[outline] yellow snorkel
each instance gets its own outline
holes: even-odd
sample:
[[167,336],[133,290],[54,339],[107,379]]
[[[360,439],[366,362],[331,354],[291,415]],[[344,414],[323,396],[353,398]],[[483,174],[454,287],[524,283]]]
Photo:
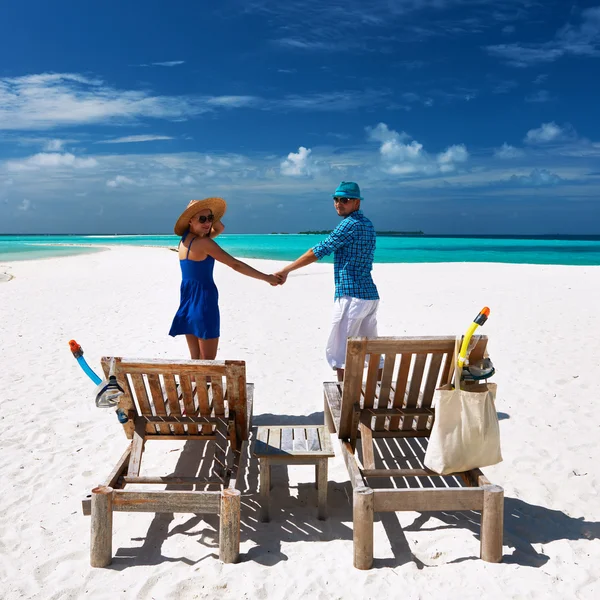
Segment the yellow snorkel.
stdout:
[[479,313],[467,330],[464,336],[458,358],[458,367],[462,369],[466,361],[469,344],[473,334],[477,328],[485,323],[490,314],[490,310],[488,307],[484,307]]

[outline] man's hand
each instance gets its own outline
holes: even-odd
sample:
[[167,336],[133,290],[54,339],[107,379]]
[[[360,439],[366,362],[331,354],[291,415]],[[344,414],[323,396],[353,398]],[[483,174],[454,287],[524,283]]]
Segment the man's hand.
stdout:
[[274,274],[279,280],[280,284],[282,285],[286,282],[288,273],[286,272],[281,271]]

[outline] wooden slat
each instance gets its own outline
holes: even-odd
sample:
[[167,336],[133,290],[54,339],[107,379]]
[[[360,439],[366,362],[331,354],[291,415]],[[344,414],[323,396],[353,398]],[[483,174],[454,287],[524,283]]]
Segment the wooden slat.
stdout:
[[148,423],[161,423],[173,425],[178,423],[187,424],[215,424],[221,422],[224,417],[215,417],[193,416],[178,416],[150,416],[138,417],[138,419],[145,421]]
[[323,387],[324,391],[324,399],[330,411],[334,427],[338,432],[339,430],[341,410],[342,388],[342,384],[338,382],[325,382]]
[[137,418],[135,422],[135,429],[132,444],[132,449],[128,467],[128,475],[133,476],[139,475],[145,440],[146,423],[143,419]]
[[199,492],[162,490],[156,491],[145,491],[139,492],[135,491],[114,490],[113,495],[113,511],[168,513],[176,512],[195,513],[219,513],[221,491],[203,491]]
[[[441,353],[452,351],[454,346],[455,340],[455,336],[424,336],[420,337],[408,336],[400,336],[396,337],[384,337],[370,338],[368,342],[367,353],[389,354],[387,353],[402,354],[406,353],[413,354]],[[354,340],[360,338],[349,338],[348,343]]]
[[367,372],[367,378],[364,391],[364,398],[363,407],[368,408],[373,407],[375,395],[375,391],[377,387],[377,380],[379,368],[380,356],[379,354],[370,354]]
[[293,427],[293,448],[294,452],[305,452],[308,450],[307,446],[306,433],[304,428],[300,427]]
[[397,415],[404,416],[424,416],[426,417],[435,414],[435,409],[430,407],[428,408],[415,407],[413,408],[399,408],[377,409],[374,408],[361,410],[361,420],[367,424],[372,416],[393,416]]
[[[407,353],[400,356],[400,363],[395,388],[393,406],[397,408],[402,407],[404,403],[405,395],[409,372],[412,360],[412,354]],[[391,417],[389,421],[389,431],[397,430],[400,422],[400,417]]]
[[306,429],[307,447],[307,451],[321,451],[321,442],[319,436],[319,429],[315,427],[307,427]]
[[364,479],[361,474],[356,460],[354,451],[349,442],[344,440],[340,440],[342,455],[348,471],[351,484],[353,488],[365,485]]
[[[192,390],[192,386],[190,376],[185,374],[179,374],[179,388],[181,392],[186,413],[187,416],[194,416],[196,413],[196,408],[194,402],[194,398]],[[198,426],[193,424],[188,424],[188,432],[192,435],[198,434]],[[207,434],[211,432],[211,427],[208,425],[203,433]]]
[[361,443],[363,464],[365,469],[374,469],[375,465],[374,461],[373,440],[370,425],[366,425],[361,422],[359,426],[361,437]]
[[[427,409],[431,406],[437,384],[439,377],[439,373],[443,355],[441,354],[432,354],[425,385],[423,391],[420,406],[423,409]],[[429,420],[429,416],[420,416],[416,421],[416,430],[422,430],[427,427]]]
[[319,426],[315,429],[317,429],[321,446],[321,451],[329,454],[333,456],[335,455],[331,441],[331,436],[329,431],[326,426]]
[[385,408],[388,406],[395,363],[396,355],[392,353],[385,355],[381,384],[379,392],[379,399],[378,408]]
[[177,485],[202,484],[223,484],[225,478],[219,477],[208,478],[204,477],[189,477],[167,476],[139,476],[135,477],[125,476],[123,479],[126,484],[154,484]]
[[227,399],[230,410],[235,412],[236,434],[240,444],[244,440],[248,439],[249,432],[247,423],[249,418],[248,409],[249,411],[248,403],[245,362],[241,361],[227,361],[228,368],[227,372],[226,381]]
[[353,408],[352,419],[350,434],[350,443],[353,450],[356,448],[356,442],[358,434],[358,429],[360,421],[360,405],[357,403],[355,403]]
[[[195,381],[196,403],[198,407],[198,414],[201,416],[211,416],[211,409],[208,396],[206,377],[199,375],[195,375],[194,379]],[[212,432],[212,426],[204,425],[201,431],[205,434]]]
[[256,433],[256,438],[253,445],[253,454],[258,456],[259,455],[265,455],[269,453],[268,447],[268,443],[269,431],[267,428],[259,427]]
[[[384,360],[384,364],[381,382],[379,387],[379,391],[377,403],[377,408],[387,408],[390,400],[390,395],[396,354],[387,354]],[[373,429],[378,430],[384,430],[386,423],[386,418],[376,418]]]
[[[146,389],[142,375],[138,374],[133,374],[131,377],[141,414],[147,416],[151,416],[155,414],[153,411],[148,398]],[[153,431],[157,431],[156,427],[152,425]]]
[[213,474],[221,477],[225,476],[227,469],[226,457],[228,441],[228,424],[226,420],[222,419],[216,424],[215,431],[216,438],[215,443],[215,450],[213,468]]
[[210,386],[212,393],[212,409],[215,416],[225,416],[224,401],[223,390],[222,377],[212,377]]
[[[163,392],[160,383],[159,374],[148,374],[147,377],[153,403],[156,411],[156,415],[165,416],[168,414],[166,409],[164,400],[165,400]],[[170,425],[166,424],[158,424],[157,426],[160,433],[164,435],[171,433]]]
[[375,489],[374,509],[377,512],[415,511],[419,512],[464,510],[480,510],[483,505],[483,488],[448,488],[444,489],[432,488],[406,489]]
[[154,359],[134,360],[122,358],[120,365],[121,372],[126,372],[132,374],[182,374],[193,375],[198,374],[202,376],[221,376],[225,375],[227,367],[226,361],[184,360],[175,361],[164,359]]
[[289,453],[293,452],[293,436],[292,429],[286,427],[281,429],[281,450]]
[[275,449],[278,449],[281,453],[282,449],[281,427],[276,427],[274,428],[270,428],[268,442],[269,440],[269,446]]
[[436,473],[428,469],[368,469],[366,468],[361,471],[364,478],[373,477],[379,478],[394,477],[423,477],[440,476]]
[[340,421],[338,436],[341,439],[350,439],[352,433],[354,404],[359,403],[362,389],[362,380],[367,342],[366,338],[351,338],[347,342],[343,392],[342,399]]
[[[179,416],[182,414],[179,402],[174,374],[166,374],[164,377],[165,390],[167,395],[169,410],[171,416]],[[173,432],[178,435],[182,435],[186,433],[184,426],[179,424],[173,424]]]
[[[406,408],[412,408],[417,407],[423,374],[427,358],[427,354],[417,354],[413,368],[409,385],[409,388],[405,404]],[[413,418],[405,416],[402,420],[402,425],[401,429],[405,431],[408,430],[413,429]]]

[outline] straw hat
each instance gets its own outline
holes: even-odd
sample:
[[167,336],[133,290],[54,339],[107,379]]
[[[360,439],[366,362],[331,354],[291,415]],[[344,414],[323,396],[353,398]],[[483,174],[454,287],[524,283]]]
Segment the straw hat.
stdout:
[[212,197],[201,200],[191,200],[187,207],[179,217],[174,227],[175,235],[182,236],[189,227],[189,222],[192,217],[199,212],[205,209],[210,209],[214,217],[214,222],[220,221],[226,211],[227,206],[224,199],[217,197]]

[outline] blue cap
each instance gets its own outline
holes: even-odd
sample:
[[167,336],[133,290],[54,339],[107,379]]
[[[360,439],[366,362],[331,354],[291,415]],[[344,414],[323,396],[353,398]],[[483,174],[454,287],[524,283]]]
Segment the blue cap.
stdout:
[[339,197],[356,198],[361,200],[363,199],[360,193],[360,189],[357,183],[353,182],[348,182],[342,181],[334,192],[333,197]]

